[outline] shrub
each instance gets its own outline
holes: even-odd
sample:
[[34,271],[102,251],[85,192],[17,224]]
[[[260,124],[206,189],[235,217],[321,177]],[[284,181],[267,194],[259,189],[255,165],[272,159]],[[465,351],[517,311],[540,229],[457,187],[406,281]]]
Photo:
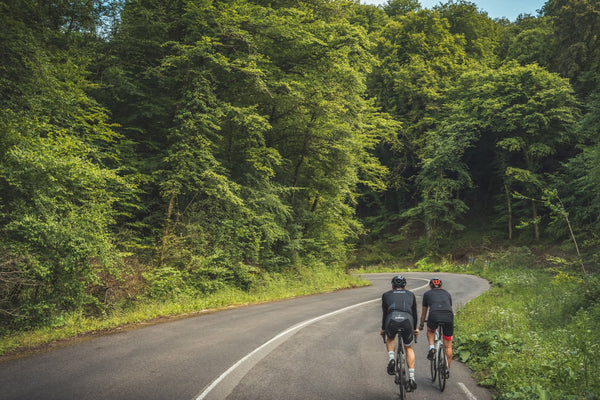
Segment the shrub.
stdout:
[[[474,370],[480,384],[493,387],[499,392],[498,399],[597,399],[600,392],[600,377],[595,373],[600,367],[600,360],[594,356],[600,352],[600,339],[596,333],[600,328],[600,305],[597,297],[591,298],[583,283],[583,277],[572,272],[543,270],[531,264],[532,256],[524,247],[495,257],[489,268],[481,271],[493,281],[494,288],[470,302],[457,313],[456,326],[455,355]],[[585,277],[589,282],[597,277]]]

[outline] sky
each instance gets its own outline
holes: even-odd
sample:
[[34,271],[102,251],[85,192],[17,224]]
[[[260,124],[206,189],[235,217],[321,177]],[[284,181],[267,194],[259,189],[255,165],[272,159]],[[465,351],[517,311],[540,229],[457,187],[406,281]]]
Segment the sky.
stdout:
[[[506,17],[511,21],[515,21],[519,14],[525,13],[537,16],[537,10],[541,9],[546,2],[546,0],[467,0],[476,4],[479,9],[486,12],[491,19]],[[442,1],[438,0],[419,0],[419,1],[423,8],[431,8],[441,3],[446,3],[447,0]],[[369,4],[382,5],[387,3],[387,0],[361,0],[361,4]]]

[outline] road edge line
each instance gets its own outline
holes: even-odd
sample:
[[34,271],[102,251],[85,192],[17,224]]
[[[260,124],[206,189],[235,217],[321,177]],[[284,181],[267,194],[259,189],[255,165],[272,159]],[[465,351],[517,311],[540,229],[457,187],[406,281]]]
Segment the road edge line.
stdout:
[[468,398],[470,400],[478,400],[476,396],[471,393],[464,383],[460,382],[458,382],[458,385]]
[[[275,336],[265,343],[258,347],[238,361],[216,379],[202,392],[198,396],[193,399],[195,400],[202,400],[221,382],[230,374],[248,359],[275,341],[293,332],[301,329],[320,320],[357,307],[378,301],[381,301],[381,298],[374,299],[359,303],[333,311],[311,319],[302,322],[291,327]],[[412,289],[410,290],[412,291],[420,290],[428,284]],[[415,278],[418,279],[425,279],[423,278]]]
[[309,325],[327,317],[346,311],[353,308],[368,304],[380,300],[379,298],[370,300],[352,305],[305,321],[291,327],[280,333],[245,356],[233,365],[214,381],[199,395],[194,400],[203,400],[215,387],[244,362],[255,354],[275,341],[293,332],[301,329],[308,325]]

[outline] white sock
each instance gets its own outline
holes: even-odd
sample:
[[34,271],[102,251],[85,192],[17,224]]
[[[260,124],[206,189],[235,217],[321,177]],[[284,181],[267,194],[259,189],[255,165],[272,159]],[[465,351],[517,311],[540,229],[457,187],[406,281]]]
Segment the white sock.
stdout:
[[390,360],[394,360],[395,356],[394,358],[394,353],[395,352],[391,351],[389,353],[388,351],[389,359]]
[[414,367],[413,369],[409,369],[409,377],[410,379],[414,379],[415,371]]
[[430,351],[432,349],[434,349],[434,345],[430,345],[429,347]]

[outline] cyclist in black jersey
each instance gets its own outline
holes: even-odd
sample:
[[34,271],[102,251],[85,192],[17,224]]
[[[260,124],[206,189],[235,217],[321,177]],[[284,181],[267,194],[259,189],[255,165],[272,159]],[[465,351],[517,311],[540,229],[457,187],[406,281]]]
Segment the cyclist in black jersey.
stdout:
[[394,375],[395,361],[394,362],[395,336],[398,328],[403,328],[402,339],[406,355],[406,360],[409,371],[408,391],[414,391],[417,387],[414,377],[415,367],[415,357],[412,345],[414,338],[413,334],[418,335],[419,331],[414,327],[418,319],[417,314],[417,303],[414,294],[406,289],[406,280],[403,276],[399,275],[392,279],[392,290],[385,292],[382,296],[382,308],[383,314],[380,334],[387,336],[386,342],[389,358],[387,369],[388,374]]
[[430,290],[423,295],[422,304],[422,312],[419,327],[421,331],[424,327],[424,323],[426,318],[428,328],[427,335],[429,346],[429,351],[427,357],[430,361],[434,358],[435,354],[434,346],[435,334],[439,322],[443,322],[443,337],[447,359],[448,369],[447,367],[446,378],[449,378],[449,369],[453,353],[452,344],[454,325],[454,315],[452,307],[452,300],[451,296],[446,290],[442,288],[442,281],[438,278],[434,278],[429,281]]

